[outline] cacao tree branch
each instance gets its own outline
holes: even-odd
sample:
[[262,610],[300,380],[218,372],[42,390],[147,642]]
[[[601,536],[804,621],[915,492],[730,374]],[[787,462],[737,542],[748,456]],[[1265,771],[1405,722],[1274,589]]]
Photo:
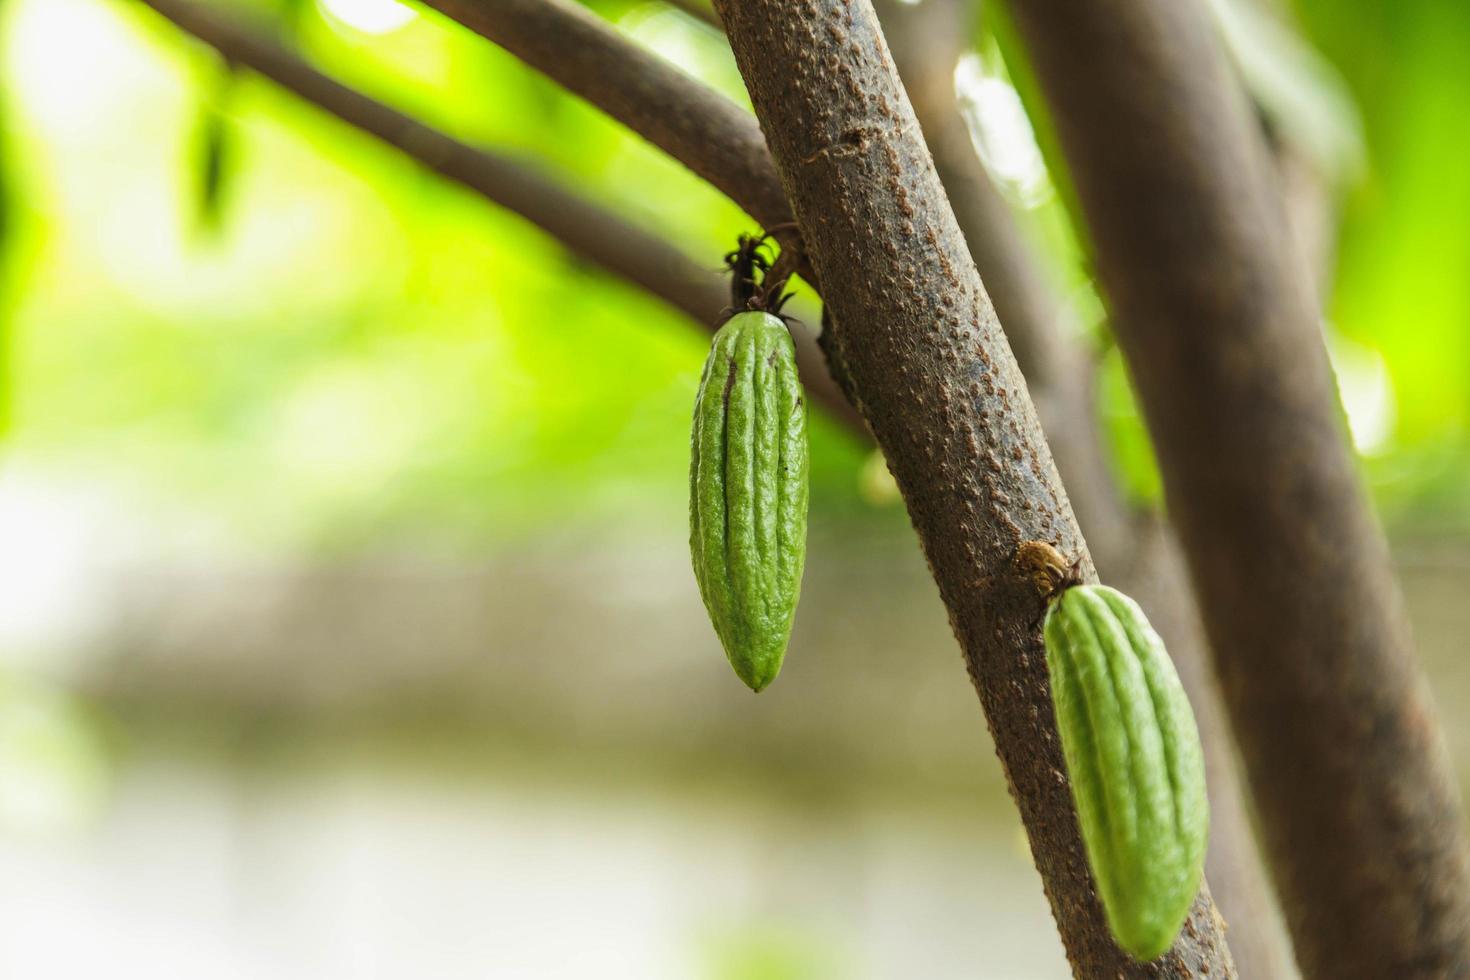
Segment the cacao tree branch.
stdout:
[[1044,265],[980,160],[956,97],[955,70],[973,35],[970,0],[925,0],[917,5],[897,0],[875,0],[874,4],[900,76],[960,228],[1037,407],[1060,472],[1092,551],[1099,560],[1128,553],[1132,543],[1131,520],[1106,461],[1092,403],[1094,360],[1079,342],[1081,332],[1044,271]]
[[[637,285],[712,331],[729,300],[726,280],[712,268],[698,264],[671,243],[583,197],[514,158],[461,142],[323,74],[271,38],[270,31],[246,25],[193,0],[140,0],[187,33],[210,45],[233,64],[247,67],[347,123],[382,140],[436,172],[537,225],[578,256]],[[853,432],[866,436],[859,416],[834,384],[811,331],[795,329],[800,373],[810,396]]]
[[717,29],[722,28],[713,8],[706,0],[665,0],[665,2],[694,18]]
[[629,41],[595,14],[571,0],[421,0],[426,5],[484,37],[644,137],[730,198],[766,228],[791,221],[790,211],[757,122],[746,110],[657,55]]
[[1331,291],[1334,268],[1338,218],[1337,205],[1331,184],[1305,155],[1284,141],[1272,144],[1272,159],[1286,214],[1286,221],[1300,266],[1299,276],[1312,286],[1318,309],[1322,308]]
[[1033,396],[1060,474],[1102,577],[1137,598],[1164,639],[1192,701],[1205,753],[1212,818],[1206,869],[1214,898],[1229,927],[1230,951],[1242,976],[1286,979],[1292,972],[1291,954],[1261,863],[1234,755],[1234,744],[1208,661],[1207,645],[1172,532],[1158,515],[1132,513],[1121,495],[1108,461],[1096,410],[1092,357],[1075,339],[1081,332],[1053,283],[1046,281],[1042,263],[980,159],[956,97],[955,71],[973,33],[971,0],[925,0],[921,4],[874,0],[885,35],[959,225]]
[[1288,243],[1260,134],[1227,67],[1202,4],[1180,0],[1016,0],[1012,12],[1052,110],[1096,250],[1097,265],[1160,458],[1169,510],[1185,549],[1301,966],[1308,977],[1445,977],[1470,970],[1470,864],[1462,813],[1432,706],[1419,676],[1382,536],[1365,499],[1347,444],[1315,308]]
[[1081,847],[1057,735],[1037,621],[1042,599],[1012,565],[1019,546],[1026,541],[1052,542],[1096,577],[1021,377],[944,195],[868,0],[719,0],[716,4],[782,177],[834,321],[831,341],[847,369],[856,403],[891,465],[947,606],[1017,802],[1075,972],[1084,977],[1229,977],[1235,974],[1208,889],[1201,890],[1184,931],[1162,960],[1144,966],[1130,960],[1111,942]]

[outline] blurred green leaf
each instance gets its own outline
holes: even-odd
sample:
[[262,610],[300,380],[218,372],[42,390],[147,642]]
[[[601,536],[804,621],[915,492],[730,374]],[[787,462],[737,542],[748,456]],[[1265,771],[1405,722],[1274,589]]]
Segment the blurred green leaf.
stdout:
[[1111,454],[1114,470],[1125,493],[1133,502],[1161,505],[1163,501],[1162,479],[1150,437],[1134,394],[1121,353],[1115,346],[1108,350],[1099,367],[1097,379],[1098,389],[1096,402],[1105,439]]
[[1470,72],[1465,71],[1465,53],[1470,50],[1470,6],[1433,0],[1403,0],[1394,4],[1298,0],[1297,8],[1309,37],[1341,72],[1361,109],[1370,164],[1363,181],[1344,201],[1337,275],[1328,310],[1334,330],[1381,355],[1390,374],[1395,416],[1392,448],[1375,456],[1368,465],[1378,496],[1398,521],[1470,528],[1470,500],[1464,493],[1470,445],[1470,291],[1470,166],[1470,133],[1460,122],[1470,98]]
[[1344,183],[1360,177],[1366,160],[1361,116],[1343,79],[1334,67],[1281,20],[1252,0],[1210,0],[1210,7],[1231,58],[1239,70],[1246,89],[1274,130],[1308,156],[1318,173],[1333,183]]
[[196,210],[195,215],[198,228],[207,235],[214,236],[221,232],[232,183],[238,163],[237,140],[229,114],[233,94],[237,86],[238,69],[226,63],[221,68],[209,91],[201,101],[194,137]]

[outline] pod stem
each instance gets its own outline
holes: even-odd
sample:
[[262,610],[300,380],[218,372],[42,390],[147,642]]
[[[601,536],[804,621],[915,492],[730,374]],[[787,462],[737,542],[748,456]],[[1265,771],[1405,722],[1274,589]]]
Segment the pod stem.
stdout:
[[764,311],[781,318],[780,310],[792,294],[783,290],[800,264],[802,252],[798,243],[789,243],[780,248],[774,259],[770,256],[771,242],[777,241],[779,233],[796,228],[792,222],[767,228],[760,236],[744,234],[739,235],[737,248],[724,256],[724,261],[731,274],[731,306],[725,311],[724,318],[749,310]]

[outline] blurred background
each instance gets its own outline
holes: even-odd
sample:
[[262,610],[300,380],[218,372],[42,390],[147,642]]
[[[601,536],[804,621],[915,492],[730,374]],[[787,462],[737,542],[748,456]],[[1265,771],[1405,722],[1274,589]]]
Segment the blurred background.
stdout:
[[[643,293],[575,260],[544,234],[217,57],[132,0],[0,0],[0,365],[0,916],[3,977],[396,978],[1050,978],[1068,975],[1043,894],[947,621],[883,464],[837,424],[815,419],[809,568],[787,668],[771,691],[754,698],[726,666],[688,570],[686,480],[689,413],[708,335]],[[1460,774],[1470,776],[1469,667],[1460,654],[1470,622],[1470,192],[1469,71],[1470,7],[1431,0],[1300,0],[1293,6],[1220,0],[1214,13],[1272,132],[1289,134],[1321,280],[1327,333],[1354,442],[1388,532]],[[223,9],[291,21],[293,44],[327,71],[462,138],[519,153],[714,268],[749,219],[683,169],[490,45],[397,0],[225,1]],[[1139,503],[1157,502],[1159,481],[1079,247],[1003,52],[986,27],[955,77],[977,147],[1101,362],[1100,407],[1118,476]],[[745,103],[724,39],[697,18],[654,1],[593,4],[623,32]]]

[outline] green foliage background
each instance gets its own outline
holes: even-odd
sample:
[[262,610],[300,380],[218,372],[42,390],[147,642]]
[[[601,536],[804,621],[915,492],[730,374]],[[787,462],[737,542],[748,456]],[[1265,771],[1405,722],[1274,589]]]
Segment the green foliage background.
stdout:
[[[201,512],[261,546],[474,548],[573,524],[673,532],[683,522],[688,415],[707,337],[652,299],[579,263],[539,232],[246,73],[221,98],[220,61],[130,0],[8,0],[4,7],[5,170],[14,185],[6,302],[10,458]],[[1341,73],[1362,115],[1366,162],[1343,191],[1342,238],[1328,313],[1350,413],[1370,411],[1376,431],[1365,460],[1374,491],[1396,527],[1464,532],[1470,351],[1470,177],[1459,110],[1470,101],[1470,8],[1431,0],[1390,4],[1301,0],[1299,25]],[[523,154],[615,210],[668,235],[712,267],[748,219],[677,165],[496,49],[426,12],[383,36],[364,35],[312,2],[297,4],[295,43],[326,70],[459,136]],[[709,28],[657,3],[596,3],[598,12],[740,101],[745,97],[723,41]],[[814,510],[833,518],[903,521],[896,508],[870,505],[861,446],[819,422],[814,441]],[[1108,356],[1100,396],[1121,472],[1138,495],[1157,494],[1156,478],[1121,366]],[[1102,319],[1056,193],[1048,191],[1024,216],[1087,320]],[[216,221],[200,221],[201,121],[214,112],[221,135]],[[235,3],[243,13],[283,17],[282,3]],[[1003,72],[993,43],[978,41],[990,72]]]

